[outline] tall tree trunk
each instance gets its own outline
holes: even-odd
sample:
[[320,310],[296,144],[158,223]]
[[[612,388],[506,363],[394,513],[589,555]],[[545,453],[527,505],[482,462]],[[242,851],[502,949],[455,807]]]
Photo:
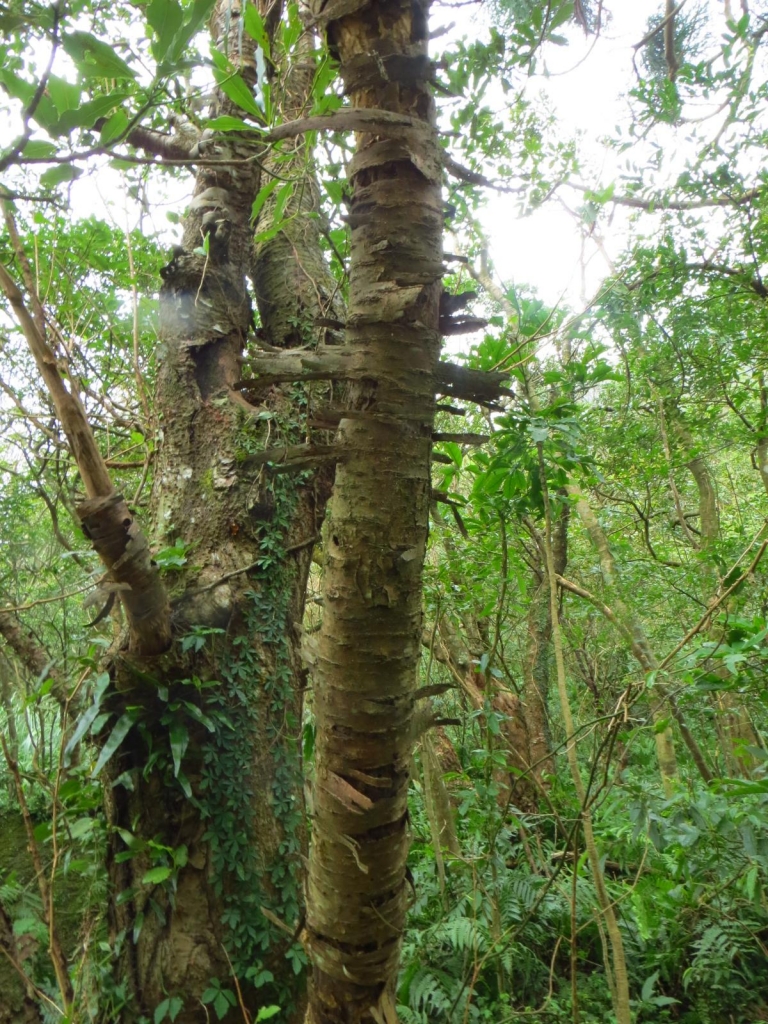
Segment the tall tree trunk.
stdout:
[[[109,665],[113,686],[105,703],[114,715],[100,739],[108,743],[114,721],[131,727],[107,767],[111,938],[118,955],[118,979],[129,1001],[121,1019],[151,1018],[166,998],[182,1001],[178,1024],[200,1021],[202,995],[214,979],[233,996],[224,1021],[238,1021],[264,1003],[279,1001],[287,1012],[300,982],[285,955],[292,945],[274,922],[293,928],[299,918],[301,846],[304,832],[298,739],[304,671],[299,658],[300,632],[307,573],[328,490],[313,472],[300,483],[288,475],[269,473],[264,448],[306,439],[305,403],[292,392],[268,385],[247,403],[240,391],[242,353],[252,322],[246,279],[254,255],[250,213],[260,185],[261,142],[244,132],[208,139],[204,155],[217,161],[200,167],[181,246],[163,272],[157,405],[162,433],[152,497],[154,536],[160,544],[186,544],[186,565],[172,577],[171,606],[143,547],[145,576],[117,590],[129,613],[129,648],[114,652]],[[38,364],[57,405],[91,501],[82,514],[115,584],[139,537],[132,519],[115,517],[119,504],[74,392],[69,395],[44,358]],[[299,294],[289,269],[295,261],[325,273],[316,233],[294,237],[290,257],[260,291],[265,324],[273,307],[300,308],[308,324],[301,346],[315,338],[314,321],[328,312],[309,286]],[[211,27],[218,51],[227,53],[251,88],[255,85],[254,45],[223,0],[215,7]],[[154,132],[136,128],[129,141],[162,156],[193,157],[195,152]],[[267,971],[276,977],[272,990],[256,991],[246,979]],[[239,114],[221,90],[215,92],[215,114]],[[111,512],[118,525],[110,534],[98,529],[100,518]],[[153,586],[159,597],[148,605],[139,583]],[[33,317],[22,322],[35,343]]]
[[429,80],[426,9],[416,0],[377,0],[326,9],[327,34],[354,108],[378,108],[414,119],[411,125],[386,138],[373,132],[360,135],[350,170],[351,265],[347,340],[357,381],[337,437],[343,460],[338,466],[327,526],[323,624],[315,649],[316,775],[308,886],[308,944],[313,965],[309,1019],[317,1024],[395,1021],[394,988],[407,903],[405,865],[408,847],[407,789],[414,738],[415,681],[421,641],[422,571],[427,539],[430,489],[430,452],[439,347],[438,312],[442,272],[442,209],[438,150]]
[[[271,238],[253,245],[250,212],[259,188],[269,183],[274,156],[266,155],[263,178],[252,157],[256,142],[230,135],[216,141],[215,156],[233,159],[230,167],[201,167],[181,249],[163,273],[161,329],[164,352],[156,394],[164,428],[153,497],[156,529],[166,542],[193,541],[189,561],[194,563],[173,603],[177,632],[223,631],[193,659],[175,649],[157,674],[175,697],[189,699],[188,679],[218,680],[214,706],[227,719],[210,735],[194,721],[189,723],[190,744],[182,765],[197,803],[192,805],[157,772],[135,783],[132,794],[116,788],[113,812],[116,835],[132,821],[136,835],[189,851],[171,892],[149,892],[140,882],[150,863],[145,855],[112,861],[116,889],[138,890],[140,896],[113,909],[118,933],[142,923],[135,949],[125,951],[137,1001],[146,1012],[157,1006],[165,993],[183,993],[187,1002],[177,1021],[198,1021],[201,993],[213,978],[233,991],[232,970],[236,971],[247,1010],[277,999],[286,1011],[303,1001],[299,980],[285,956],[292,942],[274,926],[279,921],[292,930],[301,914],[301,851],[305,847],[299,748],[304,670],[299,653],[307,574],[329,491],[330,471],[312,471],[299,483],[289,474],[272,474],[267,467],[271,449],[304,442],[308,428],[305,409],[294,388],[253,385],[246,401],[240,396],[241,353],[252,324],[245,275],[249,271],[255,283],[263,340],[271,347],[315,347],[324,333],[314,321],[329,314],[336,288],[322,255],[314,213],[317,192],[303,139],[295,144],[293,159],[279,166],[284,177],[303,167],[305,179],[285,209],[294,216]],[[252,40],[223,38],[240,30],[223,0],[215,10],[211,29],[249,84],[255,84]],[[305,102],[315,69],[308,62],[288,90],[274,95],[289,117]],[[260,994],[241,981],[261,965],[277,977],[276,988]],[[275,193],[262,207],[258,233],[274,222]],[[237,113],[223,94],[217,92],[216,113]],[[151,736],[154,747],[167,744],[161,719]],[[130,751],[136,769],[147,755],[144,749]],[[233,1006],[224,1020],[242,1020],[241,1007]],[[162,915],[148,914],[147,900],[161,904]],[[200,239],[208,235],[208,253],[200,255]],[[125,850],[117,838],[112,853]],[[212,717],[204,700],[200,710]]]
[[[537,790],[545,785],[544,774],[554,774],[554,766],[551,756],[551,736],[549,718],[550,662],[552,627],[546,564],[542,566],[543,576],[533,595],[527,617],[525,653],[523,664],[525,707],[525,716],[528,738],[528,767],[535,779]],[[564,575],[567,565],[568,550],[567,545],[569,516],[566,508],[553,525],[553,556],[556,574]]]

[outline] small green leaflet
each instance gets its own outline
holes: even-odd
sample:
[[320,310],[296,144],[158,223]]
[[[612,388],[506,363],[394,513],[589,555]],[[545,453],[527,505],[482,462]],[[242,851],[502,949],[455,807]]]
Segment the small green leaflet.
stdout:
[[183,999],[177,996],[171,996],[160,1002],[156,1008],[154,1014],[154,1024],[159,1024],[167,1018],[173,1022],[176,1018],[183,1007]]

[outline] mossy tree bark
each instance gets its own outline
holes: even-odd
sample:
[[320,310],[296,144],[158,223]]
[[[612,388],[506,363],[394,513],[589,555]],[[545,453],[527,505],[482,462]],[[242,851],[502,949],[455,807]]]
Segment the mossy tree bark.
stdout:
[[308,945],[313,965],[309,1019],[315,1022],[395,1021],[394,988],[407,903],[405,865],[408,847],[407,789],[414,738],[415,679],[421,639],[422,603],[421,582],[428,528],[431,438],[439,347],[438,322],[442,272],[442,208],[438,149],[429,83],[426,9],[416,0],[381,0],[360,4],[328,5],[323,19],[352,105],[411,116],[413,124],[383,139],[373,131],[358,136],[357,151],[349,169],[351,249],[347,342],[358,375],[337,435],[344,459],[337,468],[326,536],[323,624],[312,656],[316,726],[316,774],[307,909]]
[[[109,654],[111,720],[99,740],[105,743],[115,720],[131,726],[107,767],[111,938],[118,954],[117,981],[126,1001],[120,1020],[149,1019],[168,996],[183,1000],[175,1021],[186,1024],[205,1019],[200,997],[214,980],[234,995],[236,973],[244,1008],[234,1004],[224,1019],[231,1022],[278,1000],[286,1011],[301,982],[285,956],[292,944],[274,922],[294,926],[299,918],[301,849],[304,831],[298,737],[304,672],[299,658],[300,626],[312,546],[318,535],[329,486],[314,471],[300,478],[268,472],[264,447],[305,440],[308,427],[303,389],[269,386],[246,401],[241,392],[242,355],[253,321],[246,278],[264,251],[254,251],[250,209],[263,182],[256,155],[263,155],[263,139],[242,132],[189,142],[136,128],[129,141],[163,158],[207,158],[198,173],[181,245],[163,272],[156,404],[161,433],[151,504],[154,546],[186,542],[186,564],[160,583],[141,534],[143,566],[159,597],[149,608],[166,612],[160,628],[142,618],[138,587],[115,589],[129,621],[128,637]],[[277,347],[296,343],[273,329],[269,311],[300,309],[308,325],[300,340],[303,349],[320,339],[314,321],[328,312],[311,281],[298,296],[293,264],[316,267],[328,295],[334,292],[315,233],[299,233],[259,293],[263,326]],[[84,519],[107,566],[121,566],[119,545],[128,546],[138,533],[132,516],[110,533],[98,525],[121,507],[91,436],[80,421],[67,433],[89,497]],[[256,82],[254,50],[228,0],[220,0],[210,22],[214,41],[252,88]],[[78,413],[78,399],[53,379],[48,386],[65,415]],[[259,990],[249,983],[249,972],[276,975],[274,987]],[[214,114],[239,114],[221,90],[215,92]]]

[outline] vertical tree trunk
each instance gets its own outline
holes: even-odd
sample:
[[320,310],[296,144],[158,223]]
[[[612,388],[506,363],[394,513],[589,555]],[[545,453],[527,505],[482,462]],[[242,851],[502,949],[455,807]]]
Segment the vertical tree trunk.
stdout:
[[[275,1000],[288,1012],[299,980],[285,954],[291,944],[272,923],[279,919],[292,929],[299,917],[302,820],[298,743],[303,672],[298,654],[306,578],[327,492],[311,474],[301,482],[267,473],[264,446],[305,439],[304,403],[273,387],[264,388],[256,410],[240,396],[241,354],[252,323],[246,280],[253,252],[250,212],[260,184],[257,137],[236,133],[208,140],[205,156],[217,159],[200,168],[181,246],[163,273],[157,404],[162,435],[151,500],[158,544],[185,543],[186,565],[170,579],[171,607],[142,547],[144,582],[153,586],[152,619],[143,614],[141,588],[118,591],[129,610],[130,642],[114,653],[109,665],[113,686],[106,706],[114,715],[101,738],[104,742],[116,720],[131,726],[108,765],[110,933],[118,958],[118,980],[128,1002],[121,1020],[150,1019],[168,996],[181,1001],[177,1024],[193,1024],[204,1015],[200,998],[214,980],[231,993],[233,1005],[222,1019],[233,1022]],[[83,521],[99,527],[106,511],[117,521],[113,532],[91,534],[114,580],[139,534],[122,509],[83,417],[77,394],[67,392],[43,358],[41,371],[56,401],[89,495]],[[255,83],[254,47],[226,0],[215,7],[211,27],[218,51],[227,53],[251,88]],[[290,256],[262,290],[265,310],[297,295],[290,264],[323,267],[317,235],[294,237]],[[315,318],[328,312],[309,287],[298,297],[308,324],[302,345],[312,337]],[[136,128],[130,142],[167,156],[167,137]],[[276,977],[272,991],[255,991],[247,981],[263,967]],[[32,343],[35,325],[4,276]],[[239,112],[219,90],[213,102],[217,115]]]
[[[533,595],[528,613],[525,654],[523,665],[525,701],[525,715],[528,737],[528,766],[535,779],[538,790],[544,785],[544,773],[553,774],[554,768],[551,756],[551,739],[549,719],[550,661],[550,650],[552,631],[548,582],[546,564],[542,567],[544,575]],[[569,515],[565,509],[553,527],[553,555],[556,574],[562,575],[566,572],[568,554],[567,545]]]
[[422,599],[421,582],[428,528],[431,438],[436,370],[439,354],[438,311],[442,272],[442,200],[433,104],[428,83],[426,10],[417,0],[382,0],[343,6],[344,16],[326,15],[329,46],[338,55],[346,90],[355,107],[377,108],[413,117],[413,126],[392,137],[362,134],[350,170],[351,265],[347,339],[358,380],[338,434],[344,460],[338,467],[327,526],[323,624],[316,646],[313,676],[317,734],[313,825],[308,884],[308,943],[313,965],[309,1018],[317,1024],[395,1021],[394,988],[406,908],[405,864],[408,847],[407,789],[414,738],[414,690],[421,638]]

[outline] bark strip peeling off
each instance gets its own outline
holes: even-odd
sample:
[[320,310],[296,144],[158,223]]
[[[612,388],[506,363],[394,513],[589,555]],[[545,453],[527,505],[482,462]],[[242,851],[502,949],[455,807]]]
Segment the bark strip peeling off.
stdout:
[[395,1021],[394,989],[407,903],[405,865],[408,848],[407,788],[414,734],[413,709],[421,633],[421,577],[427,539],[430,492],[430,456],[440,344],[439,305],[443,269],[440,163],[429,77],[426,7],[416,0],[377,0],[365,3],[334,5],[314,12],[327,27],[329,48],[337,55],[353,108],[385,109],[415,118],[425,126],[404,144],[369,131],[359,135],[350,171],[351,271],[346,341],[351,363],[365,374],[352,374],[348,413],[341,419],[337,441],[346,457],[337,469],[327,528],[323,628],[309,654],[313,670],[317,733],[313,831],[308,879],[307,942],[313,965],[309,1019],[317,1024]]

